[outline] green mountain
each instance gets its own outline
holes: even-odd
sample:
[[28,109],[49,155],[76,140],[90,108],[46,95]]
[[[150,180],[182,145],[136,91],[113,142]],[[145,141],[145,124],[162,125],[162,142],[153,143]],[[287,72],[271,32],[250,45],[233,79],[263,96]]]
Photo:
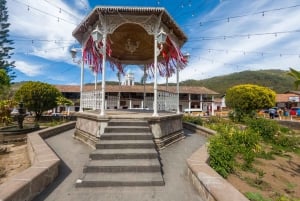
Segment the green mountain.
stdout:
[[273,90],[277,93],[283,93],[294,89],[294,79],[287,75],[287,71],[279,70],[260,70],[256,71],[244,71],[227,75],[214,77],[208,79],[200,80],[187,80],[180,83],[181,85],[196,86],[203,86],[210,89],[215,91],[221,94],[225,94],[227,89],[235,85],[244,84],[254,84],[271,88]]

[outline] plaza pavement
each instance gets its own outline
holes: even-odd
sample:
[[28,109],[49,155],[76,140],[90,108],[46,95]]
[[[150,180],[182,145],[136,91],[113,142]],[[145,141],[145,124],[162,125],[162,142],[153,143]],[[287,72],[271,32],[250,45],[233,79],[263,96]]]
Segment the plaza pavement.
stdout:
[[83,173],[82,171],[84,164],[88,162],[89,154],[93,149],[71,137],[75,130],[71,130],[47,139],[46,141],[62,160],[62,164],[60,168],[60,174],[53,184],[52,184],[44,191],[40,195],[33,200],[36,201],[40,201],[44,200],[49,201],[200,201],[202,200],[190,182],[187,177],[187,169],[186,160],[192,153],[205,144],[206,138],[186,130],[185,131],[186,138],[160,151],[160,155],[163,166],[163,175],[165,182],[165,186],[159,187],[121,187],[75,188],[75,182]]

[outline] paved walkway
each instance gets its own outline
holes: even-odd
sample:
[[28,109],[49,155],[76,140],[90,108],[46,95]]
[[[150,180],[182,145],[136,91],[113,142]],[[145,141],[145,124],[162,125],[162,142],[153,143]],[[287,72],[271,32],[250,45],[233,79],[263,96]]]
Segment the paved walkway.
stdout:
[[53,149],[63,161],[63,163],[60,168],[60,174],[57,180],[52,184],[33,201],[39,201],[43,200],[50,201],[172,201],[200,201],[202,200],[194,188],[188,180],[187,175],[187,170],[186,159],[195,151],[206,142],[206,138],[200,135],[194,134],[189,131],[185,130],[186,138],[168,147],[160,152],[161,160],[163,167],[163,176],[166,184],[162,187],[116,187],[94,188],[75,188],[75,182],[82,174],[83,165],[88,161],[89,153],[93,150],[86,145],[72,138],[73,130],[71,130],[48,139],[46,141]]

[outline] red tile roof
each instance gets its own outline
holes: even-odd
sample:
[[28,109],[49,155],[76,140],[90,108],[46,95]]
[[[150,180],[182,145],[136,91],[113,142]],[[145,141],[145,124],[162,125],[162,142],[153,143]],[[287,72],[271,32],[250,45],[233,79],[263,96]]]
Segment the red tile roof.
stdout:
[[[126,86],[120,85],[122,86],[116,85],[106,85],[106,92],[125,92],[142,93],[144,92],[144,86],[142,85]],[[212,90],[208,89],[204,87],[184,86],[180,86],[180,93],[200,94],[217,95],[218,93]],[[80,90],[80,86],[78,85],[55,85],[55,86],[59,91],[64,92],[79,92]],[[158,90],[167,91],[171,92],[176,93],[176,86],[168,86],[167,90],[166,90],[166,86],[158,86]],[[145,91],[148,93],[153,93],[154,89],[153,90],[153,85],[146,85],[145,87]],[[83,89],[83,91],[90,91],[94,90],[94,85],[85,85]],[[101,85],[97,85],[97,89],[101,91]]]
[[276,94],[276,101],[277,103],[282,102],[287,102],[289,101],[289,97],[293,97],[298,96],[299,98],[299,94],[291,93],[287,93],[285,94]]

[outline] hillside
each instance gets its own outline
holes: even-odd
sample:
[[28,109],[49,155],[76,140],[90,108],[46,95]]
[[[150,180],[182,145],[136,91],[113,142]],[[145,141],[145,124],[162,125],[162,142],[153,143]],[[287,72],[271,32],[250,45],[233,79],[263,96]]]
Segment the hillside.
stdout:
[[287,75],[287,71],[277,70],[260,70],[258,71],[244,71],[227,75],[209,78],[210,79],[198,80],[187,80],[180,83],[181,85],[196,86],[203,86],[215,91],[221,94],[225,94],[226,90],[231,87],[235,85],[242,84],[254,84],[271,88],[273,90],[277,93],[283,93],[290,90],[294,90],[294,84],[293,86],[294,79]]

